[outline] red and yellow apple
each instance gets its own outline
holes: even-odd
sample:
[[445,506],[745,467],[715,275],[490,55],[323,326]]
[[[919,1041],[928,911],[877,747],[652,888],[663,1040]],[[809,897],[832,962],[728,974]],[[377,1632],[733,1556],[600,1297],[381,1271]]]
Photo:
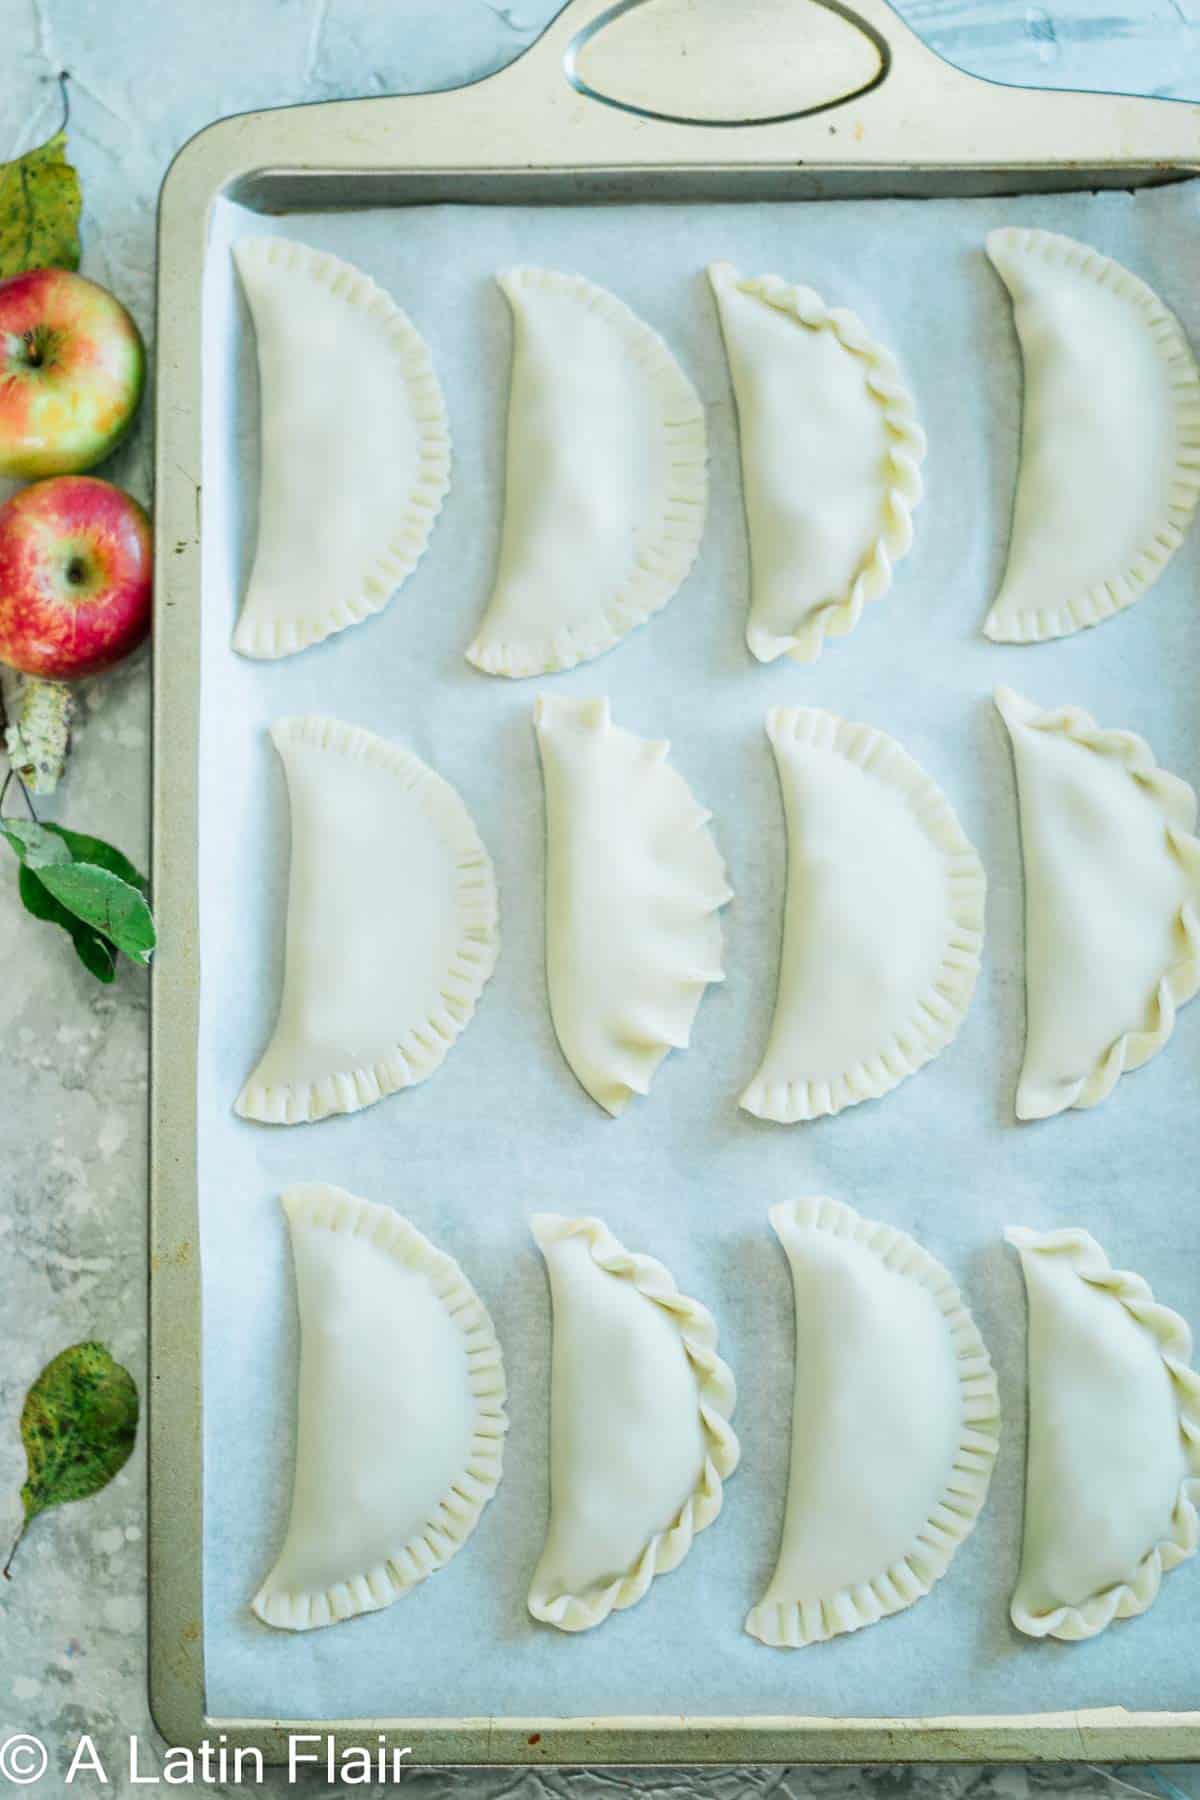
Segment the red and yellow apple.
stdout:
[[29,479],[83,471],[96,465],[115,448],[130,427],[145,382],[145,351],[137,326],[124,306],[104,288],[71,271],[49,268],[18,274],[0,283],[0,476]]
[[140,504],[115,486],[91,476],[61,476],[21,489],[0,508],[0,660],[27,676],[67,681],[106,670],[124,658],[146,637],[150,624],[152,588],[152,541],[150,523]]

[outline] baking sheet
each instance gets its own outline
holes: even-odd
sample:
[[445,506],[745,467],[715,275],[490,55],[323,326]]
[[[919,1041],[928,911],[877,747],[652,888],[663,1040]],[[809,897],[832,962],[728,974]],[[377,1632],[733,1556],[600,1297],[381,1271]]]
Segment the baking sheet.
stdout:
[[[1000,1242],[1005,1224],[1085,1224],[1165,1302],[1200,1320],[1200,1255],[1190,1148],[1200,1061],[1200,1006],[1183,1012],[1168,1050],[1097,1110],[1017,1128],[1011,1106],[1023,1031],[1020,859],[1010,754],[988,696],[998,680],[1146,734],[1166,767],[1197,780],[1198,531],[1147,599],[1099,629],[1050,646],[993,647],[979,630],[1002,567],[1018,442],[1020,370],[1008,299],[981,252],[985,231],[1004,222],[1062,229],[1122,258],[1154,285],[1200,345],[1200,201],[1193,184],[1137,193],[946,201],[529,208],[448,206],[265,219],[219,202],[206,280],[199,1181],[203,1261],[207,1709],[217,1715],[284,1717],[799,1713],[852,1716],[1039,1712],[1117,1704],[1154,1711],[1200,1704],[1197,1565],[1168,1576],[1153,1612],[1084,1645],[1033,1644],[1006,1622],[1019,1545],[1024,1427],[1024,1306],[1017,1260]],[[297,1329],[279,1191],[295,1179],[326,1179],[398,1208],[461,1262],[491,1311],[507,1358],[511,1421],[504,1482],[467,1549],[389,1611],[301,1637],[269,1631],[247,1606],[282,1537],[290,1489]],[[1006,1422],[984,1519],[930,1599],[872,1629],[797,1653],[770,1651],[741,1632],[775,1559],[786,1482],[792,1369],[791,1281],[765,1216],[774,1201],[822,1190],[914,1233],[959,1279],[996,1362]],[[265,729],[277,715],[326,711],[405,742],[456,785],[494,857],[501,891],[502,956],[476,1017],[431,1081],[352,1117],[284,1131],[238,1121],[231,1102],[271,1029],[280,978],[287,851],[285,786]],[[774,994],[785,870],[782,816],[762,715],[784,701],[820,704],[891,731],[942,785],[983,857],[990,879],[985,967],[965,1029],[946,1053],[891,1095],[819,1123],[785,1128],[750,1119],[735,1103],[764,1045]],[[711,459],[710,517],[698,566],[665,612],[600,661],[541,682],[510,683],[476,673],[461,656],[487,597],[500,526],[510,326],[493,272],[517,261],[546,261],[604,282],[665,334],[707,403]],[[451,493],[422,565],[382,616],[277,665],[236,658],[228,642],[252,547],[257,483],[257,401],[252,334],[227,250],[239,233],[288,234],[356,261],[400,299],[429,340],[446,393],[456,452]],[[592,1211],[714,1309],[741,1392],[735,1422],[744,1450],[720,1520],[643,1603],[579,1638],[533,1624],[523,1602],[547,1515],[549,1303],[526,1218],[537,1208]],[[890,595],[812,667],[754,664],[744,646],[747,565],[733,406],[704,264],[716,256],[806,282],[859,314],[901,356],[931,440],[915,545]],[[645,1101],[613,1123],[578,1088],[551,1034],[543,970],[543,802],[530,710],[541,685],[577,695],[608,693],[619,725],[672,740],[672,761],[709,808],[737,897],[725,914],[727,983],[706,995],[689,1052],[669,1058]]]

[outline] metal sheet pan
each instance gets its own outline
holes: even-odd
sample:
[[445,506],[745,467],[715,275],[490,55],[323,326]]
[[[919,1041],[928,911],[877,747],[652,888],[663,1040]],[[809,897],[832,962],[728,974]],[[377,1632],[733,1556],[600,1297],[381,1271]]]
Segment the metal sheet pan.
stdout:
[[[859,9],[877,44],[879,78],[843,104],[760,125],[685,123],[624,110],[579,90],[581,54],[591,31],[621,9],[575,0],[535,48],[497,78],[447,94],[298,108],[225,121],[192,141],[164,184],[160,226],[158,458],[158,623],[155,658],[155,890],[164,946],[155,974],[152,1053],[151,1434],[151,1700],[160,1729],[175,1744],[216,1733],[282,1757],[289,1731],[332,1733],[339,1742],[376,1745],[378,1734],[425,1762],[625,1762],[1100,1758],[1181,1760],[1200,1753],[1200,1714],[1070,1713],[1051,1717],[878,1720],[686,1718],[287,1721],[211,1719],[205,1715],[201,1572],[200,1300],[196,1174],[196,1040],[198,992],[196,751],[199,729],[199,618],[203,537],[201,287],[212,204],[223,195],[266,212],[448,201],[498,202],[849,197],[900,193],[926,196],[1144,184],[1192,173],[1200,159],[1199,110],[1180,104],[1002,89],[956,73],[925,49],[875,0]],[[742,117],[757,117],[773,103],[765,81],[761,96],[747,80]],[[803,42],[778,44],[777,56],[802,53]]]

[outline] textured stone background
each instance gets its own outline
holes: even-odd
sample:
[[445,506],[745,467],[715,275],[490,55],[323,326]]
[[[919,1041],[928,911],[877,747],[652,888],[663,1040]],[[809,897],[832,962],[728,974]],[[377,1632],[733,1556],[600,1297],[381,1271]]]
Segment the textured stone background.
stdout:
[[[71,71],[71,148],[85,188],[85,270],[121,294],[147,331],[152,320],[156,191],[171,155],[196,130],[223,113],[309,100],[449,86],[495,70],[528,44],[557,9],[557,0],[179,0],[0,0],[0,160],[47,136],[59,116],[58,71]],[[59,936],[21,913],[10,871],[0,867],[0,1239],[5,1258],[0,1321],[7,1349],[0,1363],[0,1495],[14,1495],[24,1474],[15,1423],[27,1384],[53,1352],[83,1335],[101,1336],[141,1379],[144,1372],[146,977],[127,967],[109,991],[87,978]],[[127,1733],[144,1734],[143,1768],[159,1755],[145,1703],[143,1458],[140,1448],[125,1474],[98,1499],[39,1522],[0,1601],[0,1743],[14,1730],[39,1733],[57,1766],[80,1732],[90,1731],[111,1763],[112,1786],[64,1788],[52,1772],[35,1792],[136,1792],[117,1771]],[[900,9],[939,51],[968,68],[1005,80],[1200,98],[1200,0],[906,0]],[[422,1792],[596,1800],[627,1790],[654,1797],[912,1794],[1018,1800],[1032,1792],[1121,1793],[1099,1770],[919,1769],[617,1773],[442,1773],[407,1777]],[[147,837],[148,668],[143,658],[89,691],[61,816],[115,841],[144,863]],[[151,408],[112,477],[149,499]],[[1200,1770],[1164,1770],[1186,1795],[1200,1795]],[[1121,1772],[1140,1791],[1156,1791],[1147,1771]]]

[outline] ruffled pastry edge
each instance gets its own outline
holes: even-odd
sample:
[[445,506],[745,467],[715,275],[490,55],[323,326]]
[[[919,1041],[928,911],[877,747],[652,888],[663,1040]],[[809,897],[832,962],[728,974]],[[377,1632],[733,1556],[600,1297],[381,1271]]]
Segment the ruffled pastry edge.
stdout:
[[878,535],[843,593],[819,605],[790,636],[781,637],[756,626],[752,608],[746,631],[747,644],[758,661],[770,662],[785,654],[797,662],[810,663],[818,659],[826,637],[844,637],[856,627],[867,604],[884,597],[891,588],[896,564],[908,554],[913,540],[912,513],[924,494],[920,468],[928,447],[912,393],[901,377],[897,360],[887,348],[871,336],[862,320],[850,309],[829,307],[813,289],[772,275],[745,279],[732,264],[717,261],[708,267],[709,278],[719,307],[723,288],[732,287],[792,317],[811,330],[829,330],[845,350],[863,362],[865,387],[879,405],[892,444],[887,454],[888,473],[881,500],[881,526]]
[[489,1313],[455,1259],[439,1249],[401,1215],[328,1184],[304,1184],[287,1190],[280,1200],[292,1230],[306,1226],[362,1237],[406,1268],[427,1276],[433,1292],[462,1332],[474,1410],[472,1439],[464,1468],[440,1498],[423,1527],[379,1564],[323,1590],[294,1592],[273,1586],[274,1569],[252,1600],[252,1610],[263,1623],[283,1630],[304,1631],[384,1608],[446,1564],[465,1544],[498,1486],[502,1472],[504,1435],[508,1428],[505,1374],[501,1350]]
[[[987,883],[982,863],[942,790],[897,741],[875,727],[849,722],[821,708],[776,706],[767,715],[767,731],[775,751],[782,789],[787,779],[781,747],[793,744],[834,752],[903,795],[908,801],[914,824],[932,842],[946,863],[949,910],[943,955],[937,975],[912,1016],[897,1028],[892,1040],[870,1059],[827,1079],[780,1080],[766,1077],[771,1042],[756,1075],[740,1098],[741,1108],[762,1119],[784,1124],[809,1121],[885,1095],[931,1060],[955,1038],[966,1016],[978,976],[982,952]],[[796,876],[793,848],[789,841],[789,884]]]
[[1004,1236],[1023,1258],[1043,1251],[1064,1256],[1079,1279],[1117,1298],[1137,1323],[1154,1337],[1176,1393],[1179,1423],[1190,1472],[1181,1481],[1172,1518],[1172,1535],[1153,1546],[1142,1558],[1132,1580],[1114,1585],[1077,1606],[1064,1605],[1045,1615],[1034,1616],[1019,1602],[1020,1579],[1010,1607],[1013,1624],[1026,1635],[1077,1641],[1099,1634],[1114,1618],[1127,1618],[1145,1612],[1157,1597],[1163,1574],[1193,1556],[1200,1542],[1200,1528],[1193,1491],[1200,1488],[1200,1378],[1190,1366],[1194,1346],[1190,1329],[1181,1316],[1155,1300],[1148,1284],[1134,1273],[1113,1269],[1103,1248],[1084,1229],[1070,1228],[1041,1233],[1022,1227],[1009,1227]]
[[[715,921],[717,957],[714,967],[697,966],[677,975],[678,1001],[669,1018],[662,1016],[649,1021],[632,1013],[624,1020],[625,1035],[619,1039],[622,1055],[620,1066],[612,1070],[611,1091],[598,1093],[582,1079],[555,1028],[562,1054],[586,1093],[612,1117],[620,1117],[633,1095],[647,1096],[653,1077],[672,1049],[688,1049],[691,1031],[708,985],[725,981],[722,932],[719,917]],[[682,939],[693,926],[713,918],[734,896],[727,878],[727,866],[708,827],[713,815],[698,803],[684,777],[666,763],[670,746],[666,740],[637,740],[643,747],[645,781],[652,781],[665,771],[670,777],[676,800],[663,808],[674,812],[672,835],[701,833],[709,849],[716,879],[703,890],[688,879],[672,884],[670,898],[673,910],[680,916],[676,934]],[[608,697],[585,699],[539,695],[532,710],[535,729],[544,763],[545,741],[555,730],[556,717],[600,737],[618,731],[634,739],[638,735],[613,725]],[[654,833],[661,863],[667,864],[663,845],[668,833],[660,829]],[[685,903],[695,918],[682,919]]]
[[1015,298],[996,252],[1032,253],[1085,275],[1129,302],[1143,318],[1166,370],[1175,401],[1176,455],[1165,508],[1146,533],[1145,542],[1128,566],[1063,602],[1005,617],[1004,594],[1008,567],[983,627],[986,637],[997,642],[1026,643],[1058,638],[1097,624],[1130,606],[1154,583],[1181,544],[1200,494],[1200,372],[1179,320],[1146,283],[1115,260],[1067,236],[1034,228],[1006,227],[989,232],[986,242],[988,257],[1011,297]]
[[245,268],[260,263],[300,274],[328,287],[333,295],[382,325],[397,356],[419,431],[418,475],[398,506],[396,522],[387,542],[368,552],[363,570],[342,596],[332,599],[325,609],[301,620],[251,619],[249,610],[256,575],[253,566],[233,637],[233,648],[247,657],[274,660],[304,649],[383,610],[423,556],[450,483],[451,440],[444,398],[427,343],[394,299],[353,264],[290,239],[259,237],[239,240],[233,251],[253,315],[254,303]]
[[474,639],[465,653],[467,660],[488,674],[519,678],[568,670],[613,648],[631,631],[666,606],[687,577],[697,557],[707,515],[707,436],[704,409],[696,390],[663,338],[612,293],[583,277],[537,267],[518,266],[496,278],[515,313],[519,293],[540,290],[576,298],[610,324],[646,377],[657,406],[668,475],[668,489],[660,514],[639,527],[640,546],[629,581],[592,617],[542,636],[518,640],[497,639],[489,629],[495,589]]
[[1148,1008],[1153,1022],[1147,1030],[1125,1032],[1107,1048],[1089,1073],[1056,1094],[1038,1096],[1026,1082],[1024,1066],[1018,1083],[1016,1115],[1020,1120],[1046,1119],[1072,1107],[1087,1108],[1099,1104],[1112,1092],[1123,1073],[1140,1067],[1163,1048],[1173,1033],[1178,1008],[1194,997],[1200,985],[1200,841],[1193,834],[1197,812],[1197,795],[1186,781],[1159,766],[1148,743],[1132,731],[1101,728],[1084,709],[1070,705],[1044,710],[1006,686],[995,689],[994,702],[1012,738],[1015,726],[1063,734],[1081,747],[1121,763],[1163,814],[1168,844],[1192,880],[1194,899],[1181,907],[1178,923],[1186,944],[1186,954],[1162,975]]
[[943,1492],[905,1554],[868,1581],[827,1596],[786,1602],[761,1600],[747,1615],[745,1631],[773,1648],[799,1648],[868,1626],[917,1602],[945,1574],[959,1546],[972,1532],[985,1502],[998,1449],[1001,1417],[997,1381],[987,1348],[948,1270],[910,1236],[885,1224],[867,1219],[843,1203],[822,1196],[772,1206],[769,1217],[791,1264],[793,1251],[802,1257],[803,1245],[795,1236],[806,1228],[825,1232],[868,1250],[889,1270],[926,1288],[938,1306],[955,1349],[962,1406],[961,1436]]
[[698,1410],[707,1448],[705,1460],[696,1488],[683,1504],[670,1526],[649,1539],[635,1567],[596,1594],[545,1596],[530,1591],[527,1607],[534,1618],[568,1632],[584,1631],[602,1623],[612,1611],[627,1608],[642,1598],[655,1578],[676,1568],[690,1551],[695,1536],[714,1522],[723,1504],[723,1484],[738,1466],[740,1447],[730,1421],[736,1405],[736,1384],[730,1367],[717,1355],[718,1329],[707,1307],[680,1293],[669,1271],[653,1257],[628,1251],[600,1219],[544,1213],[532,1216],[531,1231],[543,1255],[551,1244],[573,1236],[582,1236],[597,1267],[618,1279],[628,1281],[648,1300],[662,1308],[675,1326],[698,1384]]
[[333,1114],[353,1113],[434,1073],[471,1017],[498,958],[500,941],[498,892],[493,864],[464,802],[451,785],[413,753],[362,728],[329,718],[312,715],[280,719],[271,728],[271,737],[282,758],[289,747],[304,746],[366,761],[398,777],[401,793],[412,794],[436,829],[456,863],[459,939],[442,979],[442,1009],[409,1028],[405,1037],[372,1064],[358,1064],[313,1080],[266,1085],[256,1074],[274,1044],[278,1021],[264,1053],[236,1100],[235,1109],[241,1117],[269,1124],[315,1123]]

